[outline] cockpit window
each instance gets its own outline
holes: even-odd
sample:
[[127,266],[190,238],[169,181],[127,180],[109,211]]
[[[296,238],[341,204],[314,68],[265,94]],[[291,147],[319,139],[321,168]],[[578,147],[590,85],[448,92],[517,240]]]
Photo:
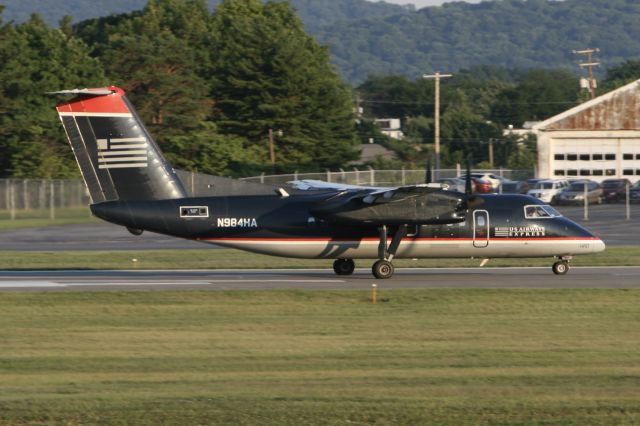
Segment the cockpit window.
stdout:
[[553,218],[562,216],[559,212],[552,207],[548,205],[529,205],[524,207],[525,215],[525,219]]

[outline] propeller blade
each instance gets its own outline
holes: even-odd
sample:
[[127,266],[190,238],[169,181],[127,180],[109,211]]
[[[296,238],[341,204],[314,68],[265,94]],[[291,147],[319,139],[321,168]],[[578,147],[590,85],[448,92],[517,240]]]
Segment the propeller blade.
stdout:
[[425,183],[428,184],[432,183],[432,171],[431,160],[432,159],[428,158],[426,166],[425,179]]
[[471,169],[471,157],[470,154],[467,158],[466,169],[465,189],[465,193],[467,196],[471,196],[473,191],[472,190]]

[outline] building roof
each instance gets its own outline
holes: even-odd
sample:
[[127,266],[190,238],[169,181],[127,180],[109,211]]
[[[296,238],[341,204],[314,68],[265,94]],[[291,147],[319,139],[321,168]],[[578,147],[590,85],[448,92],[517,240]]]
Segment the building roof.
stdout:
[[533,126],[533,131],[577,130],[640,130],[640,79],[554,116]]
[[379,156],[386,159],[396,159],[396,156],[394,152],[390,150],[379,144],[361,144],[362,152],[360,157],[359,162],[366,162],[373,161]]

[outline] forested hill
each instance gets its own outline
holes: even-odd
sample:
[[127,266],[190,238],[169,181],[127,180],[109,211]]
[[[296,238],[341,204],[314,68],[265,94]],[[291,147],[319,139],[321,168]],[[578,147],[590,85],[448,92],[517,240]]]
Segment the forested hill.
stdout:
[[568,0],[564,1],[532,0],[502,0],[472,4],[457,2],[438,7],[425,8],[410,14],[392,16],[380,19],[364,19],[347,24],[339,23],[325,27],[314,35],[323,43],[330,45],[334,61],[342,71],[345,78],[352,82],[361,80],[371,74],[401,74],[416,78],[425,72],[442,71],[453,71],[473,65],[485,64],[522,68],[563,68],[575,70],[580,59],[571,50],[595,47],[602,49],[599,58],[606,69],[627,59],[640,57],[640,0]]
[[[4,16],[5,20],[13,20],[18,23],[27,20],[32,13],[36,12],[50,25],[55,26],[63,16],[68,15],[72,16],[75,22],[97,17],[123,13],[141,9],[145,6],[148,0],[113,0],[96,2],[96,0],[0,0],[0,4],[6,5]],[[416,11],[412,6],[401,6],[383,2],[372,2],[365,0],[291,0],[292,5],[305,24],[305,28],[312,33],[318,31],[321,27],[331,25],[339,22],[365,18],[374,19],[390,16],[407,14]],[[208,0],[210,7],[214,8],[222,0]]]
[[[597,58],[603,62],[603,69],[640,56],[640,0],[511,0],[487,1],[477,4],[458,2],[415,10],[382,2],[376,3],[360,0],[290,0],[305,24],[306,29],[323,44],[330,46],[333,61],[339,68],[344,78],[355,86],[371,75],[400,74],[415,78],[426,72],[439,70],[452,72],[474,65],[488,64],[512,68],[565,68],[577,72],[577,63],[581,60],[572,53],[573,48],[599,47],[602,51]],[[142,8],[147,0],[112,0],[100,3],[100,8],[95,8],[96,0],[0,0],[8,6],[3,15],[5,20],[24,20],[30,12],[37,11],[48,22],[56,22],[61,15],[70,14],[79,19]],[[218,1],[210,0],[212,6]]]

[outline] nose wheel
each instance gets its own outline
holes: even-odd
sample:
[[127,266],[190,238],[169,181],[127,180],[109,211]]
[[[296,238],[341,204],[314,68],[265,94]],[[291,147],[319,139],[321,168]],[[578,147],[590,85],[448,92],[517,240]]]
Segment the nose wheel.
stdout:
[[554,274],[559,275],[566,275],[569,270],[569,264],[568,260],[562,260],[555,262],[552,266],[552,270]]
[[333,264],[333,269],[337,275],[350,275],[354,272],[355,268],[355,262],[351,259],[336,259]]
[[372,272],[375,278],[380,279],[387,279],[393,276],[394,268],[391,262],[383,259],[382,259],[375,262],[372,267]]
[[376,279],[387,279],[392,277],[394,273],[394,269],[392,261],[402,240],[407,234],[407,226],[403,225],[399,226],[393,237],[391,244],[387,248],[387,227],[384,225],[379,228],[380,243],[379,241],[378,254],[379,259],[372,265],[372,273]]

